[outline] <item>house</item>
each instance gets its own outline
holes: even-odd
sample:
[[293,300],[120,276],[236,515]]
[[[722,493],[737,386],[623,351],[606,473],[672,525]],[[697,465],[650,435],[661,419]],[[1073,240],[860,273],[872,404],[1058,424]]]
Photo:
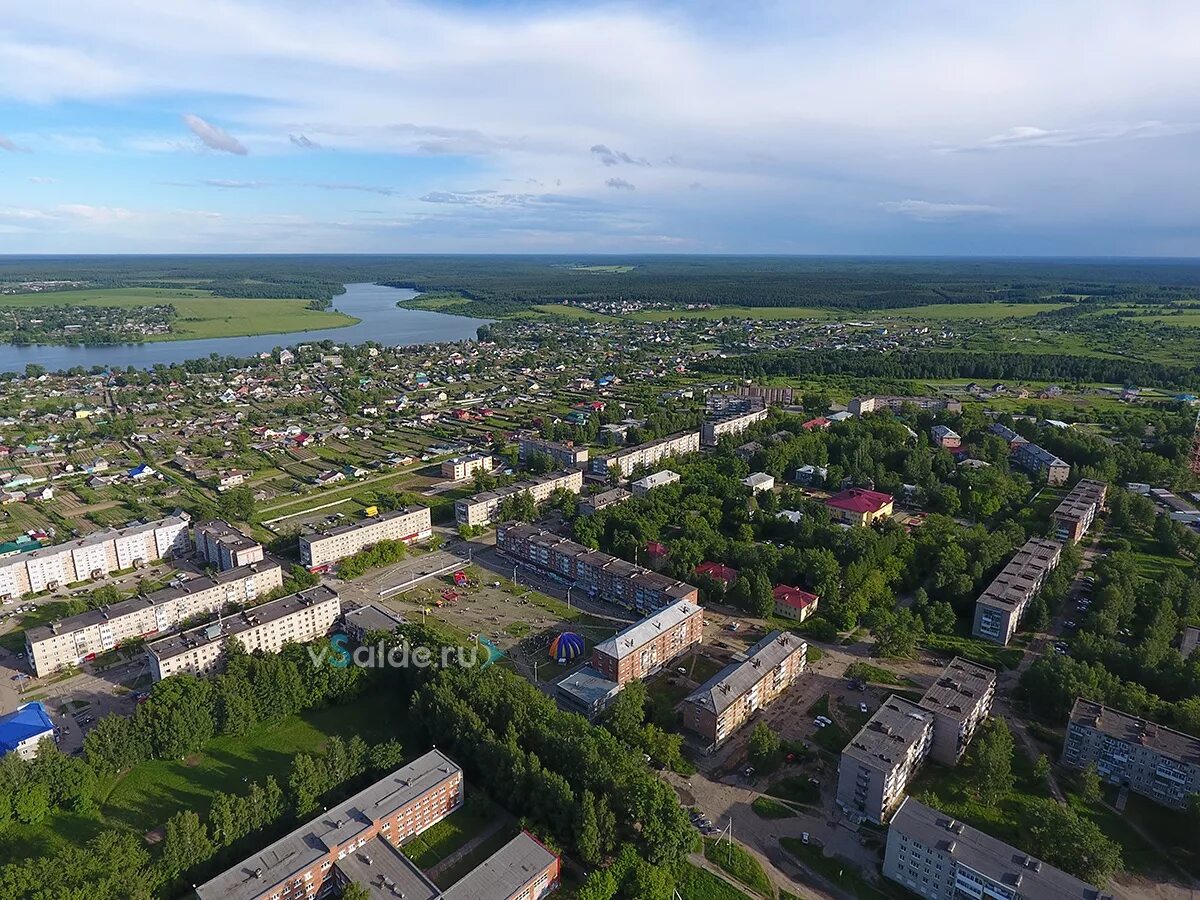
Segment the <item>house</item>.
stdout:
[[962,440],[960,435],[948,427],[943,425],[936,425],[931,428],[931,436],[934,444],[944,449],[953,450],[961,447]]
[[833,521],[843,524],[865,526],[889,518],[893,513],[894,499],[891,495],[862,488],[849,488],[827,499],[825,503]]
[[767,473],[762,472],[752,473],[752,474],[741,480],[742,484],[751,489],[752,493],[765,492],[773,491],[775,485],[775,481],[774,477]]
[[795,483],[806,486],[820,486],[824,484],[828,476],[828,468],[807,464],[797,469],[794,478]]
[[735,582],[739,575],[739,571],[719,563],[710,561],[706,561],[698,565],[695,570],[696,574],[709,577],[722,582],[727,586],[731,585]]
[[147,464],[143,463],[128,471],[127,475],[130,480],[139,481],[157,475],[157,471]]
[[832,424],[831,420],[822,416],[804,422],[801,427],[805,430],[810,431],[821,429],[826,429]]
[[282,349],[279,355],[279,365],[289,365],[295,362],[295,354],[287,349]]
[[14,753],[27,760],[35,758],[40,741],[46,738],[54,739],[55,726],[44,705],[40,702],[35,701],[20,706],[13,712],[0,717],[0,756]]
[[803,622],[817,609],[819,602],[818,596],[793,586],[778,584],[773,589],[774,608],[776,615],[799,622]]
[[331,484],[346,480],[346,475],[340,471],[327,470],[318,474],[314,479],[314,483],[320,486]]

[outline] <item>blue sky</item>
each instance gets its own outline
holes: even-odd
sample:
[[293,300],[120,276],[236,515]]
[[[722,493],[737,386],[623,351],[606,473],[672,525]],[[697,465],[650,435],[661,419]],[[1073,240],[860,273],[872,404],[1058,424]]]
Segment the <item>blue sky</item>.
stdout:
[[703,252],[1200,256],[1200,91],[1200,5],[1190,2],[908,2],[776,0],[593,3],[220,0],[183,4],[146,0],[59,0],[52,4],[9,4],[0,23],[0,253],[119,252]]

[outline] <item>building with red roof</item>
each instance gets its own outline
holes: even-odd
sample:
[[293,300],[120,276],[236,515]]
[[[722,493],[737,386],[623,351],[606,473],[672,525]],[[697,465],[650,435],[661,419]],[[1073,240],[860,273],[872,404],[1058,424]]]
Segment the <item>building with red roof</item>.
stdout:
[[822,416],[804,422],[801,427],[808,431],[828,428],[832,421]]
[[773,588],[774,608],[776,615],[799,622],[803,622],[817,609],[819,602],[818,596],[793,586],[779,584]]
[[889,518],[893,512],[894,499],[891,495],[863,488],[849,488],[827,499],[825,503],[834,521],[848,525],[869,525],[875,522]]
[[657,541],[649,541],[645,549],[649,564],[653,568],[663,562],[669,555],[669,548],[664,544]]
[[734,583],[738,577],[739,571],[719,563],[709,561],[705,561],[696,567],[695,571],[699,575],[704,575],[712,578],[721,581],[728,586]]

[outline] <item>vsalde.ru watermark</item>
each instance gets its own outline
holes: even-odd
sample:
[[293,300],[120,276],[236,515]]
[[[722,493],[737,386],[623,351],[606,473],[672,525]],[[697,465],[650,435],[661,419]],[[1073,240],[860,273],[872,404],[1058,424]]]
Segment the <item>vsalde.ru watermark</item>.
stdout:
[[413,645],[405,639],[395,644],[381,639],[377,643],[352,646],[351,637],[339,632],[331,638],[328,645],[308,646],[307,649],[314,668],[328,665],[338,668],[353,666],[360,668],[486,668],[504,654],[490,641],[482,636],[471,646],[444,646],[435,649],[425,645]]

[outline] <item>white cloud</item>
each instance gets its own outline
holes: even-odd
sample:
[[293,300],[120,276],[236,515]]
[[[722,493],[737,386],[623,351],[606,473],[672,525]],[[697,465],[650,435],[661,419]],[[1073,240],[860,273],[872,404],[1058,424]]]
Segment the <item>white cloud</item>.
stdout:
[[1004,212],[999,207],[982,204],[973,204],[934,202],[923,200],[908,199],[900,201],[890,201],[879,203],[880,207],[888,212],[905,216],[921,222],[941,222],[982,215],[994,215]]
[[187,126],[205,146],[218,151],[244,156],[249,152],[245,146],[223,129],[193,114],[184,114],[183,119]]
[[204,179],[203,185],[225,189],[256,189],[264,186],[264,182],[258,181],[232,180],[230,179]]
[[1071,129],[1058,129],[1050,130],[1032,126],[1019,126],[1002,133],[985,138],[973,144],[947,148],[937,148],[942,152],[966,152],[1000,150],[1014,148],[1043,147],[1067,148],[1119,141],[1138,140],[1167,137],[1194,133],[1200,130],[1200,124],[1177,123],[1173,125],[1155,120],[1135,123],[1111,123],[1082,126]]
[[609,188],[613,189],[629,191],[634,191],[636,188],[634,184],[622,178],[610,178],[605,181],[605,185]]
[[79,220],[90,224],[105,225],[128,221],[134,218],[134,213],[127,209],[117,207],[97,206],[85,204],[62,204],[55,208],[57,212],[64,216]]
[[27,149],[18,145],[12,140],[3,134],[0,134],[0,150],[11,152],[23,152]]
[[31,176],[26,180],[30,183],[40,185],[48,185],[57,183],[58,179],[47,176]]

